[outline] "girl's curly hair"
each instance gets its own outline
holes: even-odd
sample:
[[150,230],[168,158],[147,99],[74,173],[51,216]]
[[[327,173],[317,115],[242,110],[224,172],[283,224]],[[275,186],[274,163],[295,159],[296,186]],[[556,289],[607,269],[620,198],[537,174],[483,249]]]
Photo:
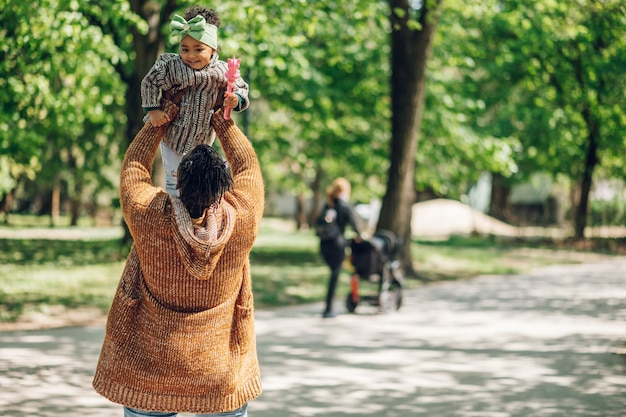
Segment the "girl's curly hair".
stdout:
[[192,218],[197,218],[201,217],[205,209],[219,204],[224,193],[231,190],[233,186],[232,174],[226,162],[216,150],[210,146],[203,144],[196,147],[184,157],[179,165],[177,173],[177,187],[180,193],[180,198],[188,210]]
[[197,6],[192,6],[186,9],[183,17],[188,21],[198,15],[203,16],[207,23],[211,24],[219,28],[221,23],[218,14],[215,10],[206,8],[206,7],[195,5]]

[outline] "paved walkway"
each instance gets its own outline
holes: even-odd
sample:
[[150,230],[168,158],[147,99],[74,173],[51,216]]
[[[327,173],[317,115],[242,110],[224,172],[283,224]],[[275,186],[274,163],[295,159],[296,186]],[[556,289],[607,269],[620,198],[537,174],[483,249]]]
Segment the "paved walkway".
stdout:
[[[408,416],[441,417],[623,417],[626,413],[626,355],[617,354],[626,336],[626,258],[599,264],[547,268],[521,276],[490,276],[463,282],[434,284],[405,293],[405,304],[397,314],[379,315],[369,306],[359,306],[355,315],[345,314],[332,321],[319,318],[320,305],[257,312],[257,330],[264,385],[264,395],[250,404],[249,417],[404,417]],[[102,327],[0,333],[0,416],[32,417],[121,417],[121,409],[91,391],[91,377],[103,336]]]

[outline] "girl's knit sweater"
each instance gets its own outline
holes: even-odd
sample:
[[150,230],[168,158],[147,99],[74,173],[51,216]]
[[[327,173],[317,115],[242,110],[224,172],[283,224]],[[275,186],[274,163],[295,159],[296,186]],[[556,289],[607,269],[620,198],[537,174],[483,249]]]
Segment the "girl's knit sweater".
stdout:
[[[210,122],[215,104],[222,99],[228,82],[225,74],[228,70],[228,64],[220,60],[216,52],[208,66],[200,70],[194,70],[184,63],[178,54],[166,53],[160,55],[153,66],[143,79],[141,85],[142,106],[145,110],[160,108],[160,100],[163,90],[173,94],[184,91],[179,109],[179,113],[169,126],[163,139],[164,143],[179,155],[184,155],[194,146],[201,144],[212,144],[213,137],[211,133]],[[248,91],[250,86],[240,77],[235,82],[234,91],[241,99],[241,106],[234,111],[243,111],[249,106]]]
[[[249,254],[257,235],[264,205],[264,188],[258,160],[249,141],[231,120],[226,121],[219,110],[211,121],[233,173],[234,191],[225,194],[217,210],[206,211],[200,227],[206,227],[207,233],[197,233],[198,228],[179,199],[152,185],[150,175],[152,163],[166,127],[155,128],[148,122],[131,143],[123,163],[120,188],[123,214],[134,240],[108,316],[105,338],[93,382],[95,390],[112,401],[132,408],[156,411],[196,413],[214,413],[234,410],[261,394],[260,373],[256,350]],[[202,237],[217,234],[217,238],[208,240]]]

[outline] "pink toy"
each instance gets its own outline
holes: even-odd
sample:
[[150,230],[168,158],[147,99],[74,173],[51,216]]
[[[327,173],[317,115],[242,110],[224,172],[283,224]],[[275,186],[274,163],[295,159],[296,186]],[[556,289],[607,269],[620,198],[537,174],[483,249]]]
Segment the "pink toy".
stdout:
[[[233,58],[229,58],[227,61],[228,66],[228,70],[225,74],[226,78],[228,79],[227,90],[229,94],[233,93],[235,80],[236,81],[240,76],[239,68],[241,59],[236,59],[233,55]],[[231,108],[225,108],[224,113],[224,119],[229,120],[230,118]]]

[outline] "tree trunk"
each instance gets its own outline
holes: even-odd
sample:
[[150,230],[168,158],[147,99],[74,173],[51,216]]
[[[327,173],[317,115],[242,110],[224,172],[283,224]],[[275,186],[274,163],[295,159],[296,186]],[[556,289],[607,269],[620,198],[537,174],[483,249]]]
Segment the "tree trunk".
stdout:
[[[403,244],[400,255],[400,260],[407,275],[416,275],[411,260],[410,248],[412,239],[411,227],[412,207],[415,200],[414,175],[421,120],[424,107],[426,64],[431,49],[433,37],[438,19],[440,0],[424,1],[420,10],[412,10],[409,0],[390,0],[391,19],[392,79],[391,77],[392,133],[387,188],[383,201],[377,228],[393,231],[403,238]],[[414,28],[416,23],[420,25],[419,29]]]
[[308,228],[307,216],[305,206],[306,199],[304,194],[301,193],[296,196],[296,212],[295,216],[296,224],[296,230],[300,230]]
[[177,0],[168,0],[162,8],[151,0],[136,0],[130,2],[132,11],[144,18],[148,25],[148,31],[145,35],[132,28],[133,46],[135,56],[131,74],[122,74],[128,86],[126,93],[126,111],[128,120],[127,129],[127,139],[129,144],[143,125],[144,112],[141,106],[141,97],[140,93],[141,81],[152,66],[158,56],[164,49],[165,36],[160,29],[169,18],[171,13],[177,8]]
[[599,122],[593,120],[590,109],[584,109],[582,113],[588,128],[587,147],[585,158],[585,164],[582,177],[580,184],[580,190],[579,201],[574,214],[574,239],[584,239],[588,216],[589,196],[592,185],[593,172],[598,162],[598,155],[597,155],[600,132]]
[[[588,218],[589,194],[591,190],[594,171],[599,162],[598,151],[602,137],[601,128],[602,115],[593,109],[603,109],[605,95],[609,89],[614,88],[612,84],[601,71],[596,74],[597,91],[594,95],[587,91],[584,96],[591,97],[595,95],[597,101],[594,105],[592,100],[582,107],[581,114],[587,128],[587,146],[584,169],[580,183],[580,192],[579,203],[576,207],[574,215],[574,239],[583,239]],[[585,78],[585,64],[582,57],[578,56],[574,59],[575,77],[578,85],[583,92],[588,89],[589,82]],[[603,36],[601,31],[591,44],[596,56],[602,56],[609,43]],[[605,20],[594,13],[590,17],[594,22],[598,17],[601,21]],[[599,24],[596,20],[594,24]]]
[[324,170],[318,165],[316,172],[315,177],[310,187],[313,193],[313,197],[311,210],[308,217],[309,226],[312,226],[321,210],[325,201],[326,197],[321,187],[322,182],[324,175]]
[[3,221],[4,224],[7,225],[9,224],[9,214],[11,211],[15,190],[18,188],[16,187],[6,193],[2,201],[2,212],[4,216]]
[[79,179],[75,186],[76,187],[74,191],[70,206],[70,226],[77,226],[78,221],[80,213],[80,210],[82,206],[82,202],[83,184]]
[[70,204],[70,226],[77,226],[81,205],[83,185],[81,174],[79,173],[78,162],[73,153],[71,147],[67,151],[67,164],[66,162],[67,169],[72,178],[72,183],[68,184],[68,196]]
[[[128,87],[126,91],[126,106],[127,122],[126,133],[128,145],[143,126],[144,113],[141,104],[141,97],[140,93],[141,81],[147,73],[164,47],[165,38],[161,30],[164,23],[170,18],[170,14],[178,7],[178,2],[174,0],[168,0],[162,8],[155,2],[148,0],[134,0],[130,2],[132,11],[143,17],[148,24],[149,28],[147,34],[142,34],[133,29],[133,45],[135,57],[131,74],[122,74],[122,78],[126,81]],[[132,239],[126,223],[122,220],[125,232],[123,238],[124,243],[129,243]]]
[[510,187],[506,182],[503,176],[497,173],[492,173],[492,187],[490,204],[489,209],[489,215],[499,220],[506,222],[510,222],[509,213],[509,201]]
[[51,201],[51,205],[50,216],[51,214],[50,222],[50,226],[54,227],[58,225],[60,214],[60,196],[61,192],[60,179],[58,175],[55,175],[52,186]]

